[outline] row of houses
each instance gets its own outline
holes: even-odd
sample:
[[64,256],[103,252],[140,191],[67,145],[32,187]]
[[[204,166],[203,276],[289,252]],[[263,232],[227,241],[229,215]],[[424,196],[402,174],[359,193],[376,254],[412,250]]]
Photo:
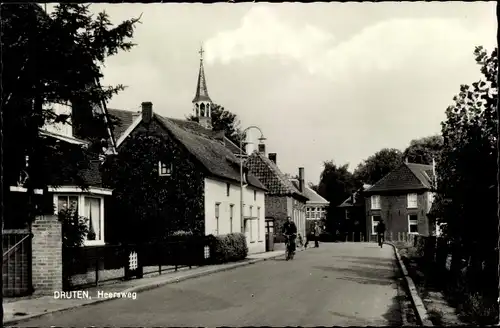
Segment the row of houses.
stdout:
[[[306,185],[304,167],[298,167],[298,179],[292,179],[281,171],[277,162],[277,153],[266,153],[266,144],[260,143],[257,150],[251,151],[249,146],[241,149],[221,132],[213,129],[211,112],[214,105],[208,94],[202,58],[201,57],[195,96],[192,102],[195,121],[167,117],[157,113],[151,102],[143,101],[139,112],[122,109],[107,109],[104,105],[95,107],[96,114],[102,114],[108,129],[108,137],[103,144],[103,155],[92,160],[76,175],[89,187],[83,190],[76,180],[60,181],[49,187],[44,194],[54,205],[54,214],[39,217],[29,227],[16,225],[16,208],[12,207],[4,229],[4,263],[4,294],[14,295],[29,284],[38,293],[49,293],[60,288],[62,266],[61,257],[62,239],[61,224],[56,217],[59,212],[70,207],[75,208],[80,216],[88,218],[89,232],[85,238],[83,247],[99,247],[108,244],[111,236],[122,228],[120,220],[112,219],[117,214],[107,205],[113,202],[113,190],[103,182],[102,166],[110,155],[119,154],[140,142],[141,137],[153,135],[169,146],[173,155],[160,158],[152,172],[144,172],[145,176],[154,173],[160,185],[175,181],[179,189],[190,188],[184,184],[187,179],[179,179],[179,174],[187,174],[180,168],[188,166],[193,170],[188,174],[195,179],[196,188],[189,189],[190,197],[202,200],[199,205],[202,214],[196,223],[203,235],[219,235],[240,232],[246,235],[249,253],[258,253],[278,249],[274,242],[280,242],[281,227],[288,216],[292,217],[303,237],[309,228],[307,222],[321,219],[327,202]],[[39,133],[55,142],[77,147],[88,147],[89,139],[77,129],[77,106],[56,104],[53,108],[56,114],[70,116],[71,120],[47,125]],[[33,236],[31,244],[19,259],[6,266],[6,260],[20,249],[29,234]],[[11,187],[11,198],[22,204],[26,190],[21,180],[18,185]],[[188,210],[192,203],[180,200],[177,206]],[[140,148],[147,155],[155,150]]]

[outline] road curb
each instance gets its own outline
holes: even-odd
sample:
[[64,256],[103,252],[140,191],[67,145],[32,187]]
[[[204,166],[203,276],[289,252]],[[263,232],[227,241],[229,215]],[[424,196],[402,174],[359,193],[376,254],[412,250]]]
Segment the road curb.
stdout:
[[403,274],[404,278],[406,282],[405,286],[409,292],[410,296],[411,303],[415,311],[415,314],[418,325],[425,326],[433,326],[433,324],[430,320],[426,309],[422,300],[418,294],[417,288],[408,273],[408,271],[400,256],[399,252],[394,244],[390,242],[385,242],[385,244],[392,246],[394,250],[397,260],[399,266]]
[[[245,260],[245,262],[236,263],[228,266],[210,269],[200,272],[188,273],[180,277],[167,279],[163,281],[147,284],[145,284],[129,288],[125,290],[121,291],[121,293],[140,292],[149,290],[164,286],[165,285],[177,283],[183,281],[200,277],[205,275],[209,275],[214,273],[226,271],[268,260],[285,255],[283,253],[265,258],[261,258],[249,260]],[[6,320],[4,320],[3,325],[12,325],[29,320],[51,314],[64,311],[114,300],[118,299],[120,298],[103,298],[89,301],[88,303],[73,305],[68,306],[47,311],[47,312],[31,314],[17,318]]]

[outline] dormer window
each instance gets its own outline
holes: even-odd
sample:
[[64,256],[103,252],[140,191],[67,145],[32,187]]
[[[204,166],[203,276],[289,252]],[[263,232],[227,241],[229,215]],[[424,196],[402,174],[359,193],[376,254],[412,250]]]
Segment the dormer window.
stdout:
[[159,175],[162,176],[170,176],[172,173],[173,168],[173,164],[171,163],[167,163],[159,161],[158,163],[158,167]]

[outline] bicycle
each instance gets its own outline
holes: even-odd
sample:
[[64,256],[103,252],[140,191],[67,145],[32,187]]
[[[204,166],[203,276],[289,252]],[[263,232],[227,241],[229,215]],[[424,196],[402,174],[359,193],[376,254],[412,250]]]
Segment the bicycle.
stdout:
[[384,241],[385,243],[385,238],[384,234],[379,234],[378,237],[378,243],[381,249],[383,246]]
[[291,260],[293,260],[295,253],[295,251],[290,251],[292,244],[292,237],[296,235],[294,233],[292,236],[286,235],[285,234],[286,240],[286,251],[285,253],[286,257],[286,261]]

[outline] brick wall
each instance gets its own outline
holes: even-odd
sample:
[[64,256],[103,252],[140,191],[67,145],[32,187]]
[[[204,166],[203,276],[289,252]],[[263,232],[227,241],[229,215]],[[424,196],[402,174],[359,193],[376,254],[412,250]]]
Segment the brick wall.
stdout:
[[372,233],[372,222],[371,217],[374,215],[380,215],[386,224],[387,233],[392,233],[394,237],[399,233],[408,232],[408,215],[414,214],[418,216],[418,233],[424,235],[429,235],[429,225],[427,215],[428,207],[427,202],[428,192],[420,192],[418,195],[418,208],[412,209],[407,208],[407,194],[401,194],[381,195],[380,199],[381,203],[381,210],[371,210],[371,198],[367,197],[365,202],[366,206],[366,212],[367,216],[366,221],[366,230],[367,236],[371,236],[370,240],[376,240],[376,237]]
[[274,218],[274,230],[275,236],[281,236],[281,230],[284,223],[288,214],[288,200],[287,202],[288,197],[278,196],[271,196],[265,195],[265,208],[266,218],[270,217]]
[[35,295],[52,295],[54,291],[58,291],[62,290],[62,227],[56,215],[45,215],[37,218],[32,226],[33,239],[32,240],[32,282]]

